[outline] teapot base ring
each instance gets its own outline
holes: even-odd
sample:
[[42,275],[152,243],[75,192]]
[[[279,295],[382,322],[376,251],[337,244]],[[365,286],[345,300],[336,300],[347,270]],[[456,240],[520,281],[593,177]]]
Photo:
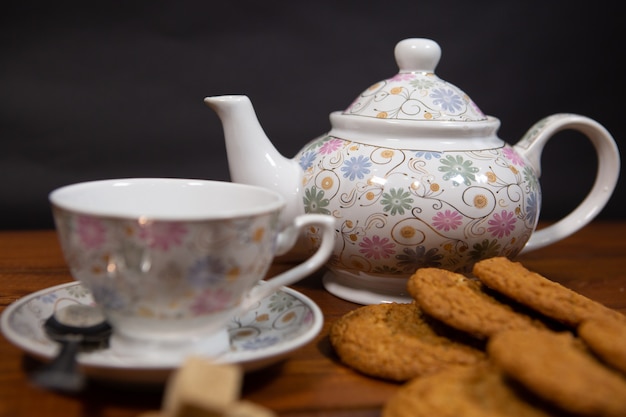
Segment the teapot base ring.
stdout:
[[322,281],[326,290],[332,294],[342,299],[359,304],[366,305],[385,303],[411,303],[413,300],[406,290],[407,278],[383,277],[374,276],[363,273],[355,274],[347,272],[330,269],[324,275]]

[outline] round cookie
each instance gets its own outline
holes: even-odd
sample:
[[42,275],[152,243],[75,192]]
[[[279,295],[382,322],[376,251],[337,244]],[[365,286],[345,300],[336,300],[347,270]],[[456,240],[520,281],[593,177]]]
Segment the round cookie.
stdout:
[[496,334],[488,342],[487,348],[490,359],[507,374],[535,394],[565,410],[582,415],[598,417],[626,417],[626,379],[618,373],[603,365],[581,347],[571,333],[533,330],[513,330]]
[[487,338],[498,332],[509,329],[545,328],[544,324],[524,314],[516,312],[508,305],[502,303],[484,292],[482,284],[457,273],[437,268],[422,268],[417,270],[409,280],[407,285],[407,289],[411,296],[426,313],[454,328],[467,332],[479,338]]
[[543,314],[574,328],[585,319],[595,317],[601,318],[608,317],[626,322],[626,316],[561,285],[525,268],[521,263],[511,261],[505,257],[496,257],[477,262],[473,268],[473,274],[485,285]]
[[329,333],[330,341],[341,361],[348,366],[366,375],[397,381],[405,381],[414,377],[438,371],[452,364],[475,364],[485,360],[485,355],[483,351],[455,339],[451,329],[437,328],[435,323],[430,323],[415,303],[402,304],[397,303],[362,306],[341,317],[332,324]]
[[386,403],[383,408],[382,417],[505,417],[509,416],[524,417],[549,417],[554,415],[532,404],[519,395],[513,387],[506,383],[506,378],[497,368],[487,365],[480,365],[469,367],[452,367],[437,373],[411,380],[400,388]]
[[579,336],[596,355],[606,363],[618,370],[626,374],[626,324],[616,320],[604,320],[590,319],[582,322],[579,326],[577,331]]

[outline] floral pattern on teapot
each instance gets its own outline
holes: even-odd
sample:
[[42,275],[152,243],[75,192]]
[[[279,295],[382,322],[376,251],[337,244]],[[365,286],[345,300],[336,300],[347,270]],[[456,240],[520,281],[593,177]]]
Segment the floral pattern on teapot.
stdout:
[[[215,110],[223,123],[231,177],[235,181],[274,188],[285,196],[287,204],[281,218],[290,219],[303,212],[328,214],[335,218],[335,247],[322,281],[329,292],[343,299],[364,304],[395,301],[407,303],[406,280],[418,267],[432,266],[468,273],[476,261],[495,255],[513,257],[521,251],[535,250],[556,242],[572,234],[594,219],[613,193],[620,171],[619,151],[610,133],[596,121],[580,115],[555,114],[535,124],[518,144],[510,146],[496,135],[501,122],[493,116],[486,116],[462,90],[434,75],[442,53],[439,45],[430,39],[408,38],[397,43],[393,53],[400,72],[364,90],[345,110],[330,112],[331,129],[311,142],[292,159],[283,157],[263,131],[249,98],[243,95],[207,97],[204,102]],[[544,145],[559,131],[577,130],[590,140],[600,161],[592,189],[576,208],[561,219],[534,233],[541,205],[541,195],[538,182]],[[309,227],[307,248],[319,246],[319,231]]]
[[390,79],[374,84],[366,90],[345,110],[343,114],[364,116],[385,119],[420,120],[464,121],[480,121],[488,119],[469,96],[455,86],[442,80],[433,73],[400,73]]
[[[451,151],[441,152],[394,149],[344,140],[330,136],[324,136],[308,144],[296,157],[304,171],[304,212],[330,214],[336,218],[336,248],[328,266],[332,269],[383,277],[387,276],[406,277],[420,267],[440,267],[452,270],[467,272],[476,261],[496,255],[514,256],[521,251],[536,226],[540,204],[540,193],[536,175],[522,157],[510,146],[476,151]],[[313,241],[317,240],[316,231],[310,229],[307,236]]]

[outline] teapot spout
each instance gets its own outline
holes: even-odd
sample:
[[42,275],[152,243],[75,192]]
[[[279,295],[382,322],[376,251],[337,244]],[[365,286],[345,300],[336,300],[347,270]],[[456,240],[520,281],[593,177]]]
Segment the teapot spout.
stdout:
[[303,171],[297,161],[283,157],[275,148],[267,137],[258,120],[251,102],[247,96],[241,95],[205,97],[204,102],[216,112],[222,123],[224,132],[226,149],[231,181],[246,184],[255,185],[275,190],[281,194],[286,201],[286,207],[280,219],[283,224],[290,223],[293,218],[304,213],[301,192]]

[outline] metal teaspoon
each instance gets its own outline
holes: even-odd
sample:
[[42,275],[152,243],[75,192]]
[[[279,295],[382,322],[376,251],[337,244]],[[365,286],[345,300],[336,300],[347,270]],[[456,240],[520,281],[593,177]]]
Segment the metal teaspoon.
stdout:
[[86,381],[85,376],[80,372],[76,358],[79,351],[84,348],[97,348],[102,346],[108,339],[111,333],[111,329],[100,309],[93,306],[78,304],[72,304],[56,311],[45,321],[44,326],[47,335],[53,340],[61,344],[58,355],[49,363],[33,374],[33,382],[42,387],[67,392],[78,392],[84,388]]

